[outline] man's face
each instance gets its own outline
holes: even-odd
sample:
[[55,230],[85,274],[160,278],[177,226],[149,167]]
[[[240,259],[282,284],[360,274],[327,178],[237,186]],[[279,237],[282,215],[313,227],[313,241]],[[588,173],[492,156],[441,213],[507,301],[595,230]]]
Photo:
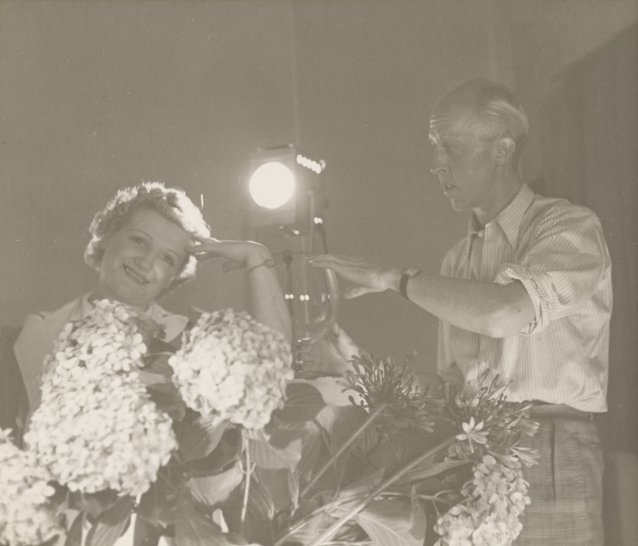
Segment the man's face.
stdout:
[[167,289],[180,270],[187,256],[188,249],[193,237],[177,224],[169,220],[153,209],[142,208],[133,212],[124,225],[108,239],[99,269],[98,296],[116,300],[141,309],[146,309],[161,294]]
[[437,175],[445,195],[449,200],[453,209],[459,211],[488,208],[492,199],[495,185],[495,163],[493,157],[493,140],[487,138],[475,127],[471,123],[472,119],[470,111],[457,105],[442,113],[433,115],[430,121],[430,131],[429,136],[433,157],[432,172]]

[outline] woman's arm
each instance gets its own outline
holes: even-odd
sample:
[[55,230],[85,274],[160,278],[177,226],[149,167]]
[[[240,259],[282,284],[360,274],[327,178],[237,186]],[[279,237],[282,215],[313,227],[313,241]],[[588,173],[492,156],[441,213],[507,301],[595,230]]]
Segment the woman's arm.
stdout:
[[280,284],[275,271],[273,258],[268,248],[258,242],[237,240],[220,240],[212,238],[196,237],[197,242],[190,251],[199,258],[223,257],[244,267],[245,273],[248,277],[250,306],[253,318],[265,325],[284,334],[289,341],[291,337],[291,321]]
[[255,243],[251,243],[257,246],[250,254],[245,262],[249,285],[251,309],[253,317],[260,322],[284,334],[289,341],[291,338],[291,321],[280,284],[274,268],[274,261],[270,252],[265,246]]

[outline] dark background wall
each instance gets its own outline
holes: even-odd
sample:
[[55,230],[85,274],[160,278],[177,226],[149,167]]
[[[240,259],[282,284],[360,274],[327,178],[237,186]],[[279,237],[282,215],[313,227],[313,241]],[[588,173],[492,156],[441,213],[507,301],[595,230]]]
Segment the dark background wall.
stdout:
[[[56,307],[92,286],[93,274],[81,261],[89,220],[118,187],[156,179],[182,187],[199,203],[219,238],[246,237],[246,194],[240,178],[249,155],[256,147],[295,142],[328,162],[324,178],[330,202],[325,220],[330,251],[362,255],[388,264],[413,265],[435,273],[445,250],[464,233],[466,217],[452,212],[429,173],[427,122],[429,107],[449,87],[472,76],[487,76],[510,85],[522,97],[532,120],[533,137],[524,159],[523,172],[534,188],[590,206],[602,217],[614,263],[615,303],[610,383],[610,412],[604,424],[608,454],[608,546],[636,544],[636,520],[632,511],[638,502],[636,330],[637,199],[637,5],[631,1],[612,0],[452,1],[389,0],[81,1],[2,1],[0,8],[0,324],[19,324],[27,313]],[[402,356],[417,350],[416,369],[435,365],[436,321],[392,293],[342,303],[339,321],[361,345],[374,352]],[[192,304],[206,308],[245,305],[243,276],[221,272],[218,264],[205,264],[197,280],[170,297],[165,305],[182,311]]]

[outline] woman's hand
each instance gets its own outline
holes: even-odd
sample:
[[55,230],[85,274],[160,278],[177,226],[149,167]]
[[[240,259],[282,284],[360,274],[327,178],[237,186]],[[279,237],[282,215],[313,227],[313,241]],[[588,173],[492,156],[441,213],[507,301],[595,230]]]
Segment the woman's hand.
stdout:
[[206,237],[195,236],[196,241],[190,249],[190,252],[200,260],[220,257],[236,264],[240,267],[245,266],[250,268],[261,263],[271,258],[270,251],[263,245],[254,241],[234,240],[222,240]]
[[370,263],[359,258],[326,254],[309,259],[309,264],[314,267],[332,269],[337,275],[357,286],[347,290],[344,295],[349,299],[370,293],[382,292],[386,290],[397,290],[402,273],[402,269],[385,267]]

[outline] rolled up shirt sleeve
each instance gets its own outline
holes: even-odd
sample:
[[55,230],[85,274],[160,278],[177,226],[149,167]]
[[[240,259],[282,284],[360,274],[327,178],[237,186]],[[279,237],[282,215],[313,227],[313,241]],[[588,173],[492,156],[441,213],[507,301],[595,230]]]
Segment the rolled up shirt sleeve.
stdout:
[[532,243],[519,258],[518,263],[503,263],[495,276],[495,283],[504,284],[520,280],[534,305],[535,319],[522,330],[521,334],[530,335],[545,329],[551,321],[561,318],[575,312],[580,304],[590,298],[596,289],[606,269],[611,266],[600,222],[592,212],[582,207],[558,214],[549,215],[537,225],[531,239]]

